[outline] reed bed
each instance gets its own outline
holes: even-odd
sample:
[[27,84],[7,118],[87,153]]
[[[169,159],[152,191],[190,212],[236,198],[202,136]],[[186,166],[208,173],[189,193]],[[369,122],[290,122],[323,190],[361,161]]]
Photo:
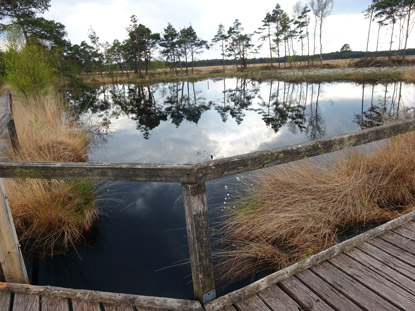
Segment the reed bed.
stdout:
[[[91,229],[98,214],[98,211],[94,203],[95,187],[92,183],[84,181],[43,180],[37,179],[6,179],[5,185],[20,242],[25,253],[40,256],[52,256],[66,251],[73,245],[82,241],[85,234]],[[57,95],[47,95],[37,98],[26,99],[18,98],[14,102],[14,115],[20,147],[19,151],[10,151],[10,158],[14,161],[43,161],[66,162],[79,162],[88,161],[86,152],[89,142],[88,134],[80,129],[79,124],[69,118],[62,100]]]
[[356,232],[366,226],[383,223],[415,208],[415,133],[407,133],[393,138],[369,154],[356,151],[352,151],[346,155],[315,160],[310,159],[262,171],[247,182],[247,192],[237,200],[235,210],[229,213],[224,227],[220,232],[225,236],[220,241],[225,250],[217,254],[219,258],[217,272],[221,280],[226,282],[240,280],[263,273],[273,272],[294,263],[335,244],[343,237]]

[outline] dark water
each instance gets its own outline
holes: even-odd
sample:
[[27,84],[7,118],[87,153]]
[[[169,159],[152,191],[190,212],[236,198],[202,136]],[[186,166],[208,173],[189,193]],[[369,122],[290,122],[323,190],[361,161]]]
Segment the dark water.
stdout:
[[[354,131],[381,124],[387,119],[413,113],[415,89],[410,85],[401,83],[385,85],[360,85],[348,83],[328,84],[290,84],[276,81],[263,83],[238,79],[227,79],[187,83],[156,84],[148,87],[132,85],[108,85],[83,96],[82,101],[73,101],[76,107],[83,110],[83,120],[94,126],[101,134],[96,136],[97,143],[90,149],[90,159],[95,162],[193,163],[308,141]],[[179,184],[143,183],[119,182],[99,186],[101,197],[98,203],[102,208],[103,213],[88,246],[71,251],[66,255],[39,262],[38,284],[180,298],[192,298],[192,290],[181,188]],[[225,209],[232,208],[231,199],[242,187],[240,180],[243,176],[235,176],[207,183],[207,192],[212,228],[220,222]]]

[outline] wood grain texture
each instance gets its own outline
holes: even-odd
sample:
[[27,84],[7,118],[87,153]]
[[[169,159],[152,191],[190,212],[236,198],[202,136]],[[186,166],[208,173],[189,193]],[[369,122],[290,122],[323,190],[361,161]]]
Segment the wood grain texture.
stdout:
[[312,290],[324,299],[327,303],[336,308],[336,310],[353,311],[357,311],[362,310],[358,306],[340,292],[333,287],[315,274],[309,270],[304,271],[299,273],[295,276],[308,286]]
[[[415,267],[409,264],[402,260],[402,258],[396,257],[389,253],[368,243],[366,243],[357,248],[373,258],[378,260],[389,267],[395,270],[409,278],[415,281]],[[415,263],[415,258],[410,257],[408,260]],[[401,255],[407,255],[411,256],[407,253],[404,253]]]
[[205,294],[210,292],[215,291],[215,286],[211,253],[210,231],[208,213],[205,183],[201,184],[182,184],[182,191],[185,210],[187,235],[189,248],[193,285],[195,297],[201,302],[205,303],[209,302],[215,298],[215,294],[210,299],[206,299]]
[[302,308],[290,297],[282,290],[277,286],[275,285],[262,291],[258,293],[258,296],[261,297],[264,302],[271,310],[276,311],[297,311]]
[[405,228],[412,231],[413,232],[415,232],[415,221],[410,221],[412,222],[409,222],[403,226]]
[[[374,258],[366,254],[358,249],[354,249],[346,254],[373,271],[392,282],[403,290],[415,296],[415,281],[398,272],[396,269],[394,269],[383,263],[381,258]],[[415,274],[415,269],[413,269],[413,274]]]
[[415,232],[412,231],[402,227],[398,227],[400,228],[396,228],[393,230],[390,231],[396,233],[410,240],[415,241]]
[[36,295],[32,295],[16,293],[14,296],[13,309],[13,311],[40,311],[40,297]]
[[72,302],[72,310],[75,311],[101,311],[99,303],[95,302],[90,302],[81,300],[73,299]]
[[0,291],[0,310],[3,311],[3,310],[8,311],[10,307],[11,299],[11,293],[6,291]]
[[69,304],[68,299],[56,298],[51,298],[46,296],[42,296],[44,297],[41,297],[41,310],[44,311],[69,311]]
[[155,164],[113,163],[102,163],[60,162],[62,163],[52,162],[0,162],[0,177],[9,178],[26,178],[49,179],[78,179],[124,181],[172,182],[185,183],[192,183],[196,181],[194,165],[161,165]]
[[392,232],[388,232],[380,237],[380,239],[382,239],[392,244],[413,255],[415,255],[415,241],[412,240],[395,233]]
[[[104,304],[104,310],[107,311],[134,311],[134,308],[131,306],[122,306],[118,305]],[[141,309],[139,310],[141,311]]]
[[235,305],[238,311],[271,311],[271,309],[267,307],[267,305],[257,296],[255,295],[243,301],[239,302]]
[[295,277],[292,277],[280,283],[283,290],[288,294],[303,308],[307,310],[314,310],[329,311],[334,310],[319,297],[306,286]]
[[85,290],[73,289],[49,286],[38,286],[23,284],[4,283],[0,282],[0,291],[7,291],[26,294],[35,295],[47,296],[51,298],[70,298],[74,301],[79,301],[95,303],[102,303],[131,306],[136,306],[139,308],[147,308],[166,309],[174,311],[203,311],[201,304],[197,301],[178,299],[125,294],[124,294]]
[[392,304],[405,310],[410,310],[415,304],[415,296],[402,290],[403,289],[392,282],[369,269],[355,260],[343,254],[329,260],[330,262],[353,278],[366,286]]
[[400,310],[382,298],[378,295],[361,284],[354,279],[327,262],[324,262],[310,269],[319,276],[359,306],[367,310],[385,311]]
[[29,283],[29,281],[25,265],[19,245],[18,239],[13,220],[2,179],[0,177],[0,263],[4,277],[6,282],[25,283]]

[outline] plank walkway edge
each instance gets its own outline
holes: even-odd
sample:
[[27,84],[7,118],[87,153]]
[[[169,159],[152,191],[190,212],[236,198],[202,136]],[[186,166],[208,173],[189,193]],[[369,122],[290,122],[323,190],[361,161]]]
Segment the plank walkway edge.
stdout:
[[287,279],[295,274],[307,269],[339,254],[350,250],[356,246],[370,239],[381,235],[388,231],[411,221],[415,219],[415,211],[414,211],[399,217],[384,224],[331,247],[306,259],[292,265],[276,272],[249,285],[241,289],[232,292],[216,299],[205,305],[205,311],[218,311],[230,306],[235,303],[240,302],[259,292]]
[[31,285],[0,282],[0,291],[8,291],[14,293],[19,293],[29,295],[37,295],[46,296],[52,298],[68,298],[72,299],[83,300],[87,302],[104,303],[115,305],[128,305],[143,308],[166,309],[174,311],[205,311],[199,301],[179,299],[136,295],[86,290],[72,289],[50,286],[37,286]]

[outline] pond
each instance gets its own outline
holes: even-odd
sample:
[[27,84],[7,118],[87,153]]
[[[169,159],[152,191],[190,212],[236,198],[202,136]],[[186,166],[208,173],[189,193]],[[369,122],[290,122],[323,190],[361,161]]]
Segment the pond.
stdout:
[[[291,84],[277,81],[257,82],[247,79],[234,78],[188,82],[157,84],[146,86],[128,84],[103,86],[77,99],[72,97],[72,104],[83,113],[81,119],[98,133],[89,155],[92,162],[159,163],[181,164],[201,162],[333,136],[383,124],[387,120],[414,114],[415,88],[411,85],[402,83],[370,85],[349,83]],[[156,183],[133,183],[129,182],[107,183],[103,182],[98,186],[100,197],[98,203],[102,210],[102,214],[87,246],[79,247],[62,256],[36,262],[32,273],[33,283],[68,287],[178,298],[193,298],[183,204],[180,184]],[[234,195],[243,187],[239,175],[207,183],[207,193],[212,231],[220,222]],[[219,288],[219,295],[233,288]]]

